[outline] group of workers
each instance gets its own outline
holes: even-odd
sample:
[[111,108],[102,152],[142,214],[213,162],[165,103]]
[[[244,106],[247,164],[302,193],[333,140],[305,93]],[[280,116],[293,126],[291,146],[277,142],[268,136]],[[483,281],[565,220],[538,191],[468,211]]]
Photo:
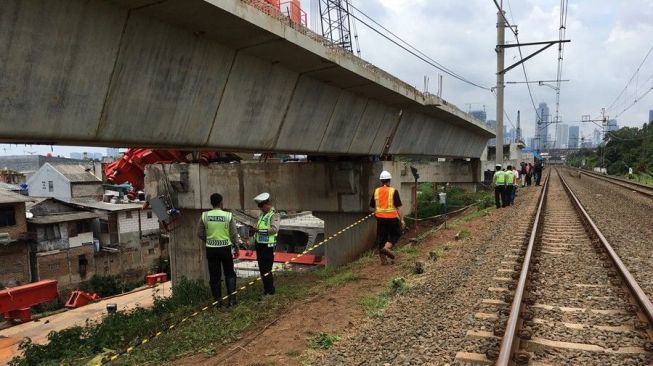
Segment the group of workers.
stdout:
[[533,180],[536,186],[540,185],[543,167],[541,160],[536,160],[535,164],[521,162],[519,167],[515,166],[509,165],[504,169],[501,164],[496,164],[493,178],[493,182],[495,193],[495,203],[497,208],[504,208],[513,205],[517,191],[519,187],[527,187],[531,185]]
[[[223,196],[217,192],[210,196],[211,210],[202,213],[199,221],[197,235],[205,243],[209,274],[209,284],[214,299],[218,306],[223,306],[222,286],[221,281],[223,272],[228,298],[226,305],[230,307],[237,304],[237,290],[234,260],[238,258],[243,241],[239,233],[232,213],[224,210]],[[395,256],[392,250],[399,240],[405,227],[404,217],[400,209],[402,205],[398,190],[390,186],[391,174],[384,170],[380,176],[381,185],[374,190],[369,206],[374,210],[377,223],[377,242],[381,264],[394,263]],[[254,231],[254,238],[259,271],[262,278],[264,296],[275,294],[274,281],[272,271],[274,260],[274,252],[281,221],[280,216],[273,207],[269,193],[263,193],[253,198],[261,212],[258,217],[256,227],[250,228],[250,232]]]

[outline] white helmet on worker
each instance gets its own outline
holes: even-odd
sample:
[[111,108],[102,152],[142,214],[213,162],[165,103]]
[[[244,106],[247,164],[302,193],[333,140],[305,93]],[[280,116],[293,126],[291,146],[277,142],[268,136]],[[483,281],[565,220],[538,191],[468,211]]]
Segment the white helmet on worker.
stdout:
[[260,205],[260,204],[268,202],[270,199],[270,194],[266,192],[265,192],[256,196],[254,199],[255,202]]
[[381,172],[379,179],[382,180],[388,180],[392,179],[392,178],[391,174],[387,171],[386,172],[385,170]]

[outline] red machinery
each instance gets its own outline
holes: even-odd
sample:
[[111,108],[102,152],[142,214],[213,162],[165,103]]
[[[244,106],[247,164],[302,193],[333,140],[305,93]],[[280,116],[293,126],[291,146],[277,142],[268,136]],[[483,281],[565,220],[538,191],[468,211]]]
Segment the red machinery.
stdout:
[[163,163],[190,162],[196,161],[205,164],[218,161],[227,161],[240,160],[237,156],[230,154],[214,152],[202,152],[197,157],[193,157],[194,154],[190,151],[140,148],[130,148],[121,159],[115,161],[105,166],[104,171],[107,180],[113,184],[131,183],[133,191],[128,193],[128,197],[132,200],[136,198],[136,192],[144,188],[144,169],[146,165]]
[[87,305],[88,304],[100,300],[100,296],[94,293],[90,293],[78,290],[76,290],[71,292],[71,294],[65,305],[66,308],[72,309]]
[[0,311],[6,320],[20,320],[24,322],[31,320],[31,314],[30,307],[56,299],[58,297],[57,280],[44,280],[37,282],[6,289],[0,291]]

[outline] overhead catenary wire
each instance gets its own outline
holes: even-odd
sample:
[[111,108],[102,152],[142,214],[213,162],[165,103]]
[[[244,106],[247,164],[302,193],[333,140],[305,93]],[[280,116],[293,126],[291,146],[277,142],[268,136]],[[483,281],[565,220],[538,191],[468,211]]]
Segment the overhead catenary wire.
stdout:
[[481,85],[466,78],[446,67],[400,37],[356,7],[350,3],[350,7],[376,25],[396,39],[400,41],[399,42],[393,39],[376,28],[372,26],[352,12],[349,15],[356,20],[387,40],[424,62],[452,77],[458,80],[478,88],[489,91],[492,88]]
[[629,86],[637,76],[641,70],[642,67],[653,52],[653,46],[651,46],[641,62],[634,72],[633,74],[624,87],[614,100],[612,102],[607,109],[607,111],[611,111],[622,96],[627,90]]

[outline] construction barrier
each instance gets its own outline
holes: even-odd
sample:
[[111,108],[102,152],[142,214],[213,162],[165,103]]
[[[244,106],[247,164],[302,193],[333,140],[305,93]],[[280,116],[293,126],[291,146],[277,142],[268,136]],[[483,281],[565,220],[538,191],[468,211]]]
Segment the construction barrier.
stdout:
[[228,300],[229,296],[235,295],[260,281],[264,277],[285,269],[287,265],[294,263],[298,259],[324,244],[356,226],[364,222],[368,219],[375,215],[372,213],[357,221],[335,233],[322,241],[307,248],[302,252],[294,255],[294,256],[283,263],[283,265],[261,276],[259,276],[255,279],[242,286],[232,293],[224,296],[221,300],[215,301],[197,311],[169,326],[165,329],[156,333],[154,335],[144,339],[135,345],[128,348],[124,351],[115,355],[111,356],[108,360],[97,363],[96,366],[106,365],[119,358],[133,352],[137,347],[145,344],[161,336],[164,332],[172,330],[181,324],[217,305],[222,301]]

